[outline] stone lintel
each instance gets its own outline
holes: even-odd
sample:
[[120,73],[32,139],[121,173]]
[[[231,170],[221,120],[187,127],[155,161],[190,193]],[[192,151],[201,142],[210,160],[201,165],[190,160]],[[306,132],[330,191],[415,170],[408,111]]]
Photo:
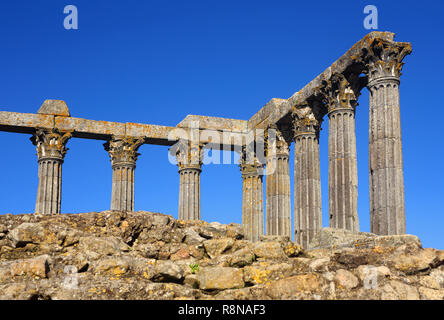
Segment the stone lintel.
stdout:
[[269,102],[258,111],[248,122],[248,127],[250,130],[255,129],[266,129],[270,122],[266,121],[269,115],[275,113],[280,113],[285,112],[289,108],[285,106],[288,102],[286,99],[272,98]]
[[73,137],[102,140],[106,140],[112,135],[121,136],[125,136],[125,124],[116,122],[90,120],[78,118],[55,117],[55,128],[61,131],[73,131]]
[[165,145],[169,146],[174,144],[176,141],[169,141],[169,136],[172,131],[177,128],[173,127],[147,124],[131,123],[126,123],[126,135],[132,137],[146,137],[146,143],[150,144],[159,145]]
[[12,132],[21,133],[34,133],[36,128],[46,129],[50,129],[54,128],[54,116],[52,115],[35,114],[10,112],[4,111],[0,111],[0,131]]
[[232,119],[227,118],[215,117],[196,115],[187,115],[176,127],[183,128],[192,128],[193,122],[198,122],[198,128],[202,130],[216,130],[232,132],[246,133],[248,129],[248,121],[244,120]]
[[[23,133],[34,133],[37,128],[45,129],[49,130],[55,128],[62,132],[72,132],[72,137],[100,140],[110,140],[112,136],[125,136],[137,138],[144,137],[147,144],[171,146],[177,141],[174,134],[175,129],[179,134],[183,129],[190,136],[189,131],[190,129],[147,124],[131,123],[124,123],[105,121],[90,120],[86,119],[61,116],[0,111],[0,131]],[[223,132],[212,128],[209,125],[210,129],[205,129],[205,134],[200,129],[200,142],[216,149],[227,147],[233,149],[234,146],[239,147],[247,141],[246,132],[231,132],[227,129],[227,133],[237,136],[227,143],[223,141]],[[220,142],[212,138],[217,136]],[[241,121],[236,119],[239,125]]]

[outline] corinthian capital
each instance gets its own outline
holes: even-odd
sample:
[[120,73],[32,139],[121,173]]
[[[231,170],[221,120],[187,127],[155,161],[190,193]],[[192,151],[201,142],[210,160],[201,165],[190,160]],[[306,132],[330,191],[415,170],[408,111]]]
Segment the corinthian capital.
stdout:
[[179,170],[187,168],[195,168],[199,169],[201,168],[204,156],[204,144],[198,144],[185,140],[181,140],[176,143],[174,152],[176,157],[177,163]]
[[137,152],[140,146],[145,142],[145,138],[137,138],[122,136],[113,136],[112,139],[104,144],[104,148],[109,154],[112,165],[129,165],[134,166],[140,154]]
[[310,135],[314,134],[318,135],[319,133],[322,121],[322,115],[315,113],[313,107],[308,104],[309,103],[305,103],[300,105],[296,106],[292,112],[293,130],[293,137],[294,139],[302,135]]
[[265,132],[265,137],[264,141],[265,147],[265,154],[267,157],[272,156],[288,156],[291,143],[292,139],[292,133],[291,126],[286,124],[276,125],[278,124],[270,124]]
[[412,50],[410,43],[395,43],[379,39],[375,39],[370,46],[368,51],[365,52],[363,60],[367,68],[364,72],[367,73],[369,80],[369,86],[375,80],[383,78],[398,78],[402,75],[401,71],[404,63],[402,62],[406,55],[410,54]]
[[67,132],[63,133],[55,129],[50,130],[37,129],[31,138],[32,143],[37,146],[37,151],[38,159],[41,160],[49,158],[55,158],[53,159],[63,160],[65,156],[67,151],[66,144],[71,137],[72,136],[71,132]]
[[348,78],[342,74],[337,74],[332,76],[329,80],[324,81],[322,86],[318,90],[321,98],[328,108],[328,113],[338,110],[350,110],[354,111],[357,105],[358,105],[357,100],[360,94],[360,90],[362,89],[362,82],[360,78],[351,74]]
[[265,164],[261,163],[256,155],[252,146],[243,146],[239,161],[239,166],[242,173],[243,178],[250,176],[259,176],[264,174],[264,168]]

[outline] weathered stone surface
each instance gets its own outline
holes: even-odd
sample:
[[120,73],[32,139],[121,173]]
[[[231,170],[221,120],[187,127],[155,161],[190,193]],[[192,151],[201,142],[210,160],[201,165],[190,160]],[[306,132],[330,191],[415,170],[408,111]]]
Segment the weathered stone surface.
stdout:
[[43,104],[41,106],[37,113],[39,114],[52,115],[70,117],[70,113],[67,105],[65,101],[59,100],[45,100]]
[[419,293],[420,299],[429,300],[444,300],[444,290],[437,290],[423,287],[419,287]]
[[262,235],[259,237],[259,241],[264,242],[278,242],[282,244],[287,243],[290,241],[290,237],[287,235]]
[[436,252],[437,251],[433,249],[428,248],[423,250],[419,251],[417,255],[404,254],[397,256],[393,257],[389,262],[394,268],[407,274],[413,274],[430,269],[431,267],[436,266],[439,262]]
[[99,256],[113,255],[119,253],[123,251],[129,251],[129,246],[127,245],[121,240],[115,237],[99,237],[89,236],[80,238],[79,243],[79,247],[87,252],[91,252],[96,254]]
[[170,256],[170,258],[172,261],[177,260],[182,260],[190,258],[190,254],[188,250],[184,248],[182,248],[180,249]]
[[371,240],[374,240],[374,246],[381,247],[398,247],[402,245],[412,245],[418,248],[422,248],[422,245],[420,240],[417,236],[405,234],[401,235],[395,235],[383,236],[379,236]]
[[152,281],[163,282],[179,282],[183,279],[184,275],[184,271],[178,265],[171,261],[158,261],[156,265],[156,272],[152,279],[154,280]]
[[391,274],[392,274],[389,268],[385,266],[378,266],[378,267],[370,265],[360,265],[355,271],[356,274],[362,283],[364,283],[366,279],[367,278],[373,276],[374,273],[376,273],[377,281],[381,281],[386,278],[390,278]]
[[185,232],[185,238],[184,242],[188,244],[199,244],[203,243],[206,239],[200,236],[198,232],[192,228],[188,228]]
[[304,250],[303,249],[299,244],[293,243],[289,241],[288,243],[283,246],[284,253],[289,257],[296,257],[302,254],[303,254]]
[[[421,248],[417,238],[409,236],[369,237],[351,246],[303,251],[296,254],[286,252],[287,247],[299,251],[300,247],[284,237],[264,237],[260,243],[239,239],[239,232],[224,232],[225,227],[220,225],[204,234],[212,239],[206,239],[198,234],[209,225],[200,221],[180,222],[169,216],[149,212],[128,213],[107,211],[99,213],[68,214],[53,216],[19,215],[0,215],[0,223],[6,236],[0,242],[0,299],[242,299],[246,300],[283,299],[443,299],[444,281],[443,251]],[[213,259],[208,256],[204,243],[210,252],[211,243],[218,253]],[[189,234],[194,236],[195,244],[185,243]]]
[[43,255],[34,258],[15,261],[6,264],[0,267],[0,281],[10,281],[12,277],[19,276],[35,277],[42,278],[46,278],[49,270],[48,260],[51,258],[47,255]]
[[40,224],[36,223],[24,223],[9,232],[8,236],[12,243],[16,247],[22,247],[29,243],[39,243],[43,241],[45,236],[44,229]]
[[224,267],[206,267],[199,271],[197,277],[199,284],[199,288],[205,290],[216,290],[238,288],[244,287],[243,274],[242,270],[236,268]]
[[93,267],[96,273],[103,274],[109,274],[118,278],[128,272],[130,268],[130,263],[127,259],[120,257],[106,257],[99,260]]
[[198,282],[197,275],[195,274],[188,274],[187,276],[186,274],[184,281],[184,285],[190,286],[190,287],[194,288],[198,288],[199,284]]
[[271,284],[266,290],[268,296],[273,299],[279,299],[283,300],[292,299],[297,299],[301,295],[307,292],[316,292],[320,287],[320,277],[315,274],[310,273],[303,275],[299,275],[277,281]]
[[242,223],[245,233],[245,239],[253,241],[257,241],[264,232],[263,201],[263,164],[261,164],[257,158],[250,159],[251,155],[248,152],[246,147],[244,145],[241,152],[239,165],[242,175]]
[[210,258],[214,258],[219,255],[220,255],[229,249],[233,246],[234,242],[232,238],[219,238],[221,239],[216,239],[208,240],[203,242],[204,247]]
[[325,272],[329,271],[328,269],[328,265],[330,262],[330,258],[328,257],[324,258],[320,258],[313,261],[309,264],[309,270],[312,272],[320,272],[325,271]]
[[286,255],[285,254],[280,243],[275,241],[272,241],[268,242],[260,242],[255,245],[253,250],[255,255],[257,258],[274,259],[284,259]]
[[256,257],[252,249],[248,247],[245,247],[235,252],[231,255],[231,259],[229,261],[229,265],[232,266],[239,267],[243,267],[249,265],[250,265],[255,261]]
[[231,223],[227,226],[226,236],[229,237],[239,240],[244,238],[245,236],[244,230],[241,224]]
[[334,279],[337,285],[338,286],[347,289],[352,289],[358,286],[359,282],[357,277],[355,276],[349,271],[342,269],[340,269],[336,271],[334,278]]
[[419,294],[418,289],[415,288],[397,280],[392,280],[382,288],[381,293],[381,299],[386,300],[417,300],[420,298]]
[[325,249],[332,248],[382,248],[399,248],[403,246],[406,246],[417,249],[422,248],[421,242],[417,236],[411,235],[396,235],[380,236],[370,233],[362,232],[354,233],[345,229],[327,228],[323,228],[314,238],[307,248],[311,250],[323,248]]
[[286,263],[275,263],[259,262],[254,264],[250,266],[244,267],[244,280],[246,283],[256,285],[265,283],[269,283],[273,281],[287,277],[291,275],[293,271],[293,265]]
[[208,130],[230,130],[233,132],[247,133],[247,121],[243,120],[231,119],[217,117],[213,117],[196,115],[188,115],[176,126],[183,128],[190,128],[194,124],[200,125],[196,128]]
[[314,236],[313,240],[308,244],[308,249],[323,248],[338,248],[350,246],[353,246],[355,242],[362,239],[373,238],[377,236],[369,233],[361,232],[355,233],[348,230],[343,229],[329,228],[322,228],[320,232]]
[[137,244],[134,248],[138,253],[139,251],[140,255],[146,258],[154,258],[158,259],[159,253],[162,247],[159,243],[140,243],[142,244]]
[[200,235],[206,238],[214,238],[225,237],[227,232],[227,226],[222,224],[218,222],[212,222],[207,224],[203,224],[201,228],[200,229]]

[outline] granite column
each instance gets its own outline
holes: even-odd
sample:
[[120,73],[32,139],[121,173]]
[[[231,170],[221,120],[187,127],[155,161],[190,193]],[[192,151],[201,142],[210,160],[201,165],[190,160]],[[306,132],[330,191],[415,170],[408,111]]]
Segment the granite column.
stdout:
[[144,138],[120,137],[113,137],[111,140],[104,144],[105,149],[109,154],[111,161],[113,173],[112,180],[111,210],[131,212],[134,211],[134,200],[135,171],[137,158],[140,154],[137,152],[138,148],[144,143]]
[[295,241],[304,247],[308,245],[313,238],[322,228],[322,211],[321,190],[320,169],[319,146],[319,133],[321,120],[314,115],[310,106],[296,108],[293,114],[294,139],[295,145],[294,174],[294,213]]
[[244,146],[240,161],[240,168],[242,175],[243,184],[242,195],[242,222],[245,233],[245,239],[253,241],[259,241],[260,236],[264,234],[263,199],[263,177],[264,165],[260,163],[256,157],[255,157],[253,152],[248,152]]
[[265,219],[266,223],[265,227],[267,235],[284,235],[291,238],[291,193],[290,184],[289,161],[289,148],[291,141],[291,132],[290,128],[279,128],[275,125],[268,128],[267,133],[267,146],[266,151],[267,155],[266,172],[266,212]]
[[61,213],[61,199],[62,177],[62,166],[67,149],[66,144],[71,137],[71,133],[62,133],[55,130],[50,131],[37,129],[31,140],[37,148],[38,161],[39,167],[38,172],[39,180],[35,212],[44,215]]
[[406,55],[411,53],[411,46],[407,43],[392,44],[381,40],[373,43],[370,49],[367,64],[368,86],[370,99],[369,110],[369,175],[371,232],[376,234],[385,235],[402,234],[406,233],[404,184],[400,113],[399,89],[401,72],[403,64],[402,60]]

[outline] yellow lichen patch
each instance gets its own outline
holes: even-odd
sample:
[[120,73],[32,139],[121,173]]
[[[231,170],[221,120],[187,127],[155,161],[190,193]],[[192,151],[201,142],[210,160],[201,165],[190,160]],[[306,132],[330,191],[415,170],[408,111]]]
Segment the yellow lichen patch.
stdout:
[[271,272],[270,270],[260,269],[254,269],[252,270],[251,279],[252,279],[254,283],[259,284],[267,282],[269,280],[268,278]]
[[381,254],[385,252],[386,251],[382,248],[378,246],[375,246],[372,251],[375,253]]
[[92,294],[94,294],[98,292],[98,289],[95,287],[93,287],[89,289],[88,292]]
[[126,273],[126,271],[118,266],[117,268],[116,266],[113,270],[113,274],[117,276],[118,277],[119,277]]
[[45,239],[44,241],[48,243],[58,243],[58,241],[59,241],[57,236],[54,232],[50,232],[46,234]]

